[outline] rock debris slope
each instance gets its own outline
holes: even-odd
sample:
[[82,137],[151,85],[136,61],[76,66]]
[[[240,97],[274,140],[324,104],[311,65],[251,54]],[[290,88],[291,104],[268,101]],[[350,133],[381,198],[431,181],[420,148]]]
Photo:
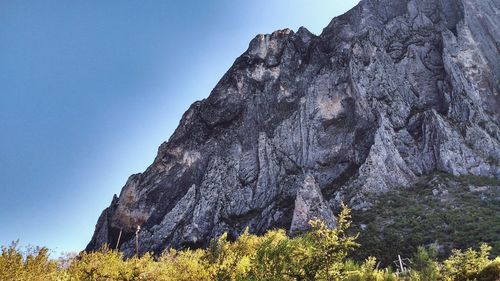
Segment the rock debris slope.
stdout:
[[500,55],[500,0],[363,0],[348,13],[334,18],[318,37],[302,27],[297,32],[287,29],[254,38],[245,53],[239,57],[206,99],[196,102],[187,110],[171,138],[160,146],[156,159],[144,173],[131,175],[121,192],[99,218],[94,235],[86,250],[93,250],[105,243],[115,246],[120,230],[122,234],[119,248],[128,256],[134,253],[134,230],[140,224],[140,250],[158,253],[169,247],[199,247],[225,232],[234,238],[248,226],[253,233],[262,233],[271,228],[284,228],[294,232],[303,230],[310,218],[321,218],[334,226],[334,214],[342,201],[357,210],[369,210],[372,205],[369,198],[395,188],[408,187],[420,177],[437,171],[458,175],[468,174],[500,178]]

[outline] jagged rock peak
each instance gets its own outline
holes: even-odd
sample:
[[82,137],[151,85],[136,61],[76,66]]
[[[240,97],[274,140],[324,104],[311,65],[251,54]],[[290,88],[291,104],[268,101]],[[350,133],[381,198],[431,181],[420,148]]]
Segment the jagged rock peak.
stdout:
[[160,146],[156,159],[144,173],[131,176],[120,194],[99,218],[94,236],[86,249],[95,249],[104,243],[116,245],[119,232],[124,232],[118,245],[127,256],[134,253],[134,229],[141,224],[140,250],[158,253],[169,247],[199,247],[225,232],[235,238],[248,226],[252,233],[260,234],[274,227],[303,231],[307,219],[319,217],[334,225],[333,215],[343,201],[356,210],[370,210],[373,198],[382,193],[412,185],[419,177],[436,172],[500,178],[500,68],[498,48],[500,37],[499,0],[365,0],[344,15],[336,18],[317,37],[302,27],[296,32],[286,29],[252,39],[247,51],[239,57],[206,99],[194,103],[185,113],[171,138]]

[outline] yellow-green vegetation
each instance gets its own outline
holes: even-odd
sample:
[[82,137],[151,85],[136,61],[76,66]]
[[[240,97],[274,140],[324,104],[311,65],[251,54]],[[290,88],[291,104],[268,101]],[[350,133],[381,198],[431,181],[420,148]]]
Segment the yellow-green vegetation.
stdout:
[[493,281],[500,280],[500,258],[490,259],[490,247],[483,243],[478,251],[471,249],[463,251],[455,250],[449,258],[439,263],[436,259],[436,252],[434,248],[419,247],[403,272],[394,272],[391,268],[379,269],[375,258],[371,257],[360,263],[348,259],[348,254],[360,246],[355,241],[358,236],[349,235],[350,211],[344,207],[338,218],[337,228],[330,229],[320,221],[312,221],[310,231],[298,237],[291,238],[282,230],[273,230],[260,237],[246,232],[235,241],[228,241],[226,234],[214,241],[207,249],[185,250],[168,250],[158,258],[148,254],[126,260],[121,253],[104,247],[101,251],[82,253],[75,257],[56,261],[49,258],[48,250],[44,248],[33,249],[23,254],[15,244],[2,248],[0,259],[0,281],[90,280],[187,280],[199,281],[208,280],[353,280],[488,280]]

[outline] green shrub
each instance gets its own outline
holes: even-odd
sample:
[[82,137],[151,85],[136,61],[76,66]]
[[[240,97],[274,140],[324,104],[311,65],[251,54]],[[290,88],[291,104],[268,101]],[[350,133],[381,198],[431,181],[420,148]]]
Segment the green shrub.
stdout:
[[436,246],[432,245],[428,250],[422,246],[418,247],[417,251],[412,258],[410,263],[411,271],[410,275],[412,280],[429,281],[433,281],[438,280],[439,274],[439,268],[438,264],[436,260],[437,252]]
[[[420,182],[411,187],[392,190],[375,198],[373,207],[368,211],[353,211],[353,232],[360,233],[358,241],[362,246],[350,257],[357,260],[363,260],[370,256],[375,256],[385,266],[390,265],[398,254],[405,257],[409,257],[418,250],[418,245],[427,245],[438,242],[441,247],[437,258],[441,260],[449,256],[452,249],[463,249],[474,247],[483,242],[492,246],[491,254],[500,256],[500,187],[500,180],[467,175],[458,177],[447,174],[437,174],[422,178]],[[472,192],[471,187],[481,191]]]
[[31,248],[24,252],[19,249],[16,243],[2,249],[0,257],[0,281],[111,281],[115,280],[126,281],[138,280],[165,281],[174,281],[247,280],[251,281],[264,280],[286,281],[293,280],[346,280],[350,281],[435,280],[459,280],[500,281],[500,257],[493,260],[489,258],[491,247],[485,244],[481,245],[479,251],[468,249],[464,251],[454,250],[452,255],[442,263],[437,261],[435,247],[428,248],[419,247],[409,263],[410,271],[396,274],[389,268],[381,268],[373,256],[360,263],[347,259],[348,254],[357,248],[356,235],[349,235],[348,230],[351,222],[349,210],[345,206],[339,215],[336,228],[330,229],[322,221],[311,221],[311,230],[298,237],[289,237],[284,230],[272,230],[261,236],[249,234],[247,230],[234,241],[229,241],[226,234],[213,241],[207,249],[168,250],[158,258],[146,253],[144,256],[125,259],[122,253],[104,247],[99,251],[81,253],[77,256],[57,261],[49,258],[49,251],[45,248]]
[[488,258],[491,247],[483,243],[480,247],[480,251],[478,252],[470,248],[465,251],[454,250],[452,255],[448,259],[444,261],[444,269],[443,276],[445,280],[452,280],[456,281],[469,280],[477,279],[480,272],[493,262]]
[[53,260],[49,259],[49,250],[46,248],[29,248],[26,253],[23,254],[17,247],[17,241],[8,247],[2,247],[0,258],[0,280],[17,281],[31,280],[35,281],[54,280],[60,280],[62,275],[60,274],[57,262]]
[[382,270],[377,269],[377,263],[376,258],[370,257],[363,262],[360,266],[351,261],[345,263],[346,276],[343,280],[352,281],[392,281],[398,280],[398,276],[394,274],[390,268]]
[[500,258],[496,258],[495,260],[490,263],[486,266],[478,273],[477,278],[478,281],[496,281],[500,280]]

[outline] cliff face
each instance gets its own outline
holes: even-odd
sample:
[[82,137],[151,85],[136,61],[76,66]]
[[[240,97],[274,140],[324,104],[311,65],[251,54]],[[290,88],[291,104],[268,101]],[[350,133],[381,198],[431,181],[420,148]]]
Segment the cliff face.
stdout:
[[87,250],[95,249],[104,243],[115,246],[121,229],[120,250],[131,256],[134,251],[133,235],[137,225],[141,225],[140,251],[160,252],[167,247],[203,246],[224,232],[236,237],[248,226],[254,234],[276,227],[288,229],[292,232],[303,230],[310,218],[321,218],[334,225],[334,214],[342,200],[355,210],[368,210],[372,205],[370,198],[397,188],[409,186],[422,176],[438,171],[458,175],[469,174],[500,178],[500,55],[500,2],[496,0],[364,0],[352,10],[334,19],[318,37],[301,27],[296,33],[287,29],[256,37],[221,80],[207,99],[194,103],[184,115],[172,137],[161,145],[154,163],[143,173],[130,176],[120,194],[102,214]]

